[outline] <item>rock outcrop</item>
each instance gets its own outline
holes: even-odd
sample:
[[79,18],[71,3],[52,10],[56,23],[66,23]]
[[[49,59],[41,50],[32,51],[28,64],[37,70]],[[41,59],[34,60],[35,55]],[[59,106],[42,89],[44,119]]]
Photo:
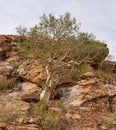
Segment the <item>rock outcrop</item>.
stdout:
[[0,35],[0,43],[5,43],[5,44],[17,42],[22,42],[26,40],[27,40],[27,38],[23,36],[13,35]]
[[20,77],[25,80],[36,84],[40,86],[41,87],[43,83],[44,81],[45,83],[46,75],[44,73],[44,69],[40,64],[38,61],[34,60],[30,61],[29,63],[29,61],[25,61],[25,63],[19,66],[18,70],[17,70],[19,74]]
[[[116,98],[116,86],[114,85],[110,85],[112,84],[105,83],[95,76],[93,73],[89,72],[83,75],[81,80],[76,85],[67,87],[61,88],[58,90],[58,94],[61,96],[61,100],[63,100],[66,104],[76,106],[82,106],[90,102],[95,102],[96,100],[96,102],[103,99],[106,99],[106,102],[104,102],[105,108],[107,109],[109,104],[110,107],[110,102],[108,103],[109,98],[112,98],[112,103]],[[116,109],[116,105],[114,104],[113,103],[112,108]],[[99,105],[101,104],[97,104]],[[100,107],[102,106],[98,106]]]
[[[18,44],[18,42],[22,42],[28,38],[11,35],[0,35],[0,91],[1,89],[0,96],[0,129],[3,130],[42,130],[42,121],[44,121],[44,117],[33,116],[33,117],[27,114],[32,108],[32,104],[37,104],[39,101],[39,96],[42,90],[43,83],[46,79],[46,74],[44,73],[44,69],[38,61],[34,60],[25,60],[23,64],[17,65],[17,67],[13,66],[12,62],[18,59],[17,53],[12,48]],[[52,98],[50,102],[54,102],[61,101],[65,104],[65,108],[61,117],[61,128],[64,130],[115,130],[116,126],[115,125],[115,120],[111,129],[104,120],[104,116],[109,117],[114,117],[115,119],[116,114],[116,85],[105,82],[101,79],[93,72],[88,72],[83,75],[79,81],[72,85],[73,81],[67,78],[67,81],[63,81],[62,85],[57,88],[55,97],[56,99]],[[104,65],[107,64],[113,68],[113,72],[115,76],[116,70],[116,63],[108,61],[108,63],[104,62]],[[59,111],[58,107],[53,108],[52,103],[50,107],[49,105],[47,108],[55,111]],[[104,54],[103,58],[108,54],[108,50],[106,46],[106,51]],[[11,88],[9,86],[9,82],[6,81],[10,81]],[[23,115],[28,115],[27,118]],[[103,59],[97,58],[101,61]],[[4,123],[9,122],[11,123]]]
[[28,39],[26,37],[22,37],[15,35],[0,35],[0,60],[6,60],[4,59],[8,58],[14,54],[14,51],[13,54],[12,54],[11,50],[13,46],[14,44],[15,46],[15,43],[26,41]]
[[28,124],[24,123],[26,124],[16,123],[6,123],[0,122],[0,130],[42,130],[38,125],[32,124]]

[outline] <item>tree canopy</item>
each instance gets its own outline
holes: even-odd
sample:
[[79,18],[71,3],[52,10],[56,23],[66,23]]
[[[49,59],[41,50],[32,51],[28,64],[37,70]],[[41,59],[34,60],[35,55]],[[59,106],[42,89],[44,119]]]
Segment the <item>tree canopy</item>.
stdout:
[[29,30],[22,26],[20,26],[16,28],[17,32],[21,35],[25,35],[29,38],[28,39],[27,41],[21,44],[18,44],[18,51],[21,57],[26,59],[30,59],[30,58],[34,59],[39,60],[42,65],[44,66],[46,75],[46,81],[44,85],[44,89],[40,97],[44,100],[47,101],[50,99],[51,91],[57,87],[60,81],[61,82],[66,78],[72,76],[80,65],[83,64],[94,64],[94,62],[99,62],[104,59],[107,55],[107,49],[106,45],[102,42],[95,40],[95,36],[92,34],[85,33],[79,32],[80,23],[77,24],[77,23],[76,19],[71,17],[70,12],[69,14],[68,12],[63,15],[61,15],[57,18],[51,14],[50,13],[47,17],[45,14],[40,18],[40,23],[29,29]]

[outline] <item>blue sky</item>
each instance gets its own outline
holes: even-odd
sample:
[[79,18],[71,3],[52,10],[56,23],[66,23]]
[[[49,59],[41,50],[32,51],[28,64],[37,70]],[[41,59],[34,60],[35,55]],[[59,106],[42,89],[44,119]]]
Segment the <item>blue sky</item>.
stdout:
[[45,13],[47,14],[51,13],[56,16],[63,14],[68,11],[69,12],[77,19],[77,22],[81,22],[82,24],[81,28],[80,29],[85,32],[94,33],[97,39],[103,41],[103,40],[107,41],[108,46],[110,49],[110,54],[116,57],[116,30],[116,0],[0,0],[0,34],[15,34],[15,28],[20,25],[23,25],[27,27],[30,27],[38,23],[39,21],[40,16],[42,16],[44,12]]

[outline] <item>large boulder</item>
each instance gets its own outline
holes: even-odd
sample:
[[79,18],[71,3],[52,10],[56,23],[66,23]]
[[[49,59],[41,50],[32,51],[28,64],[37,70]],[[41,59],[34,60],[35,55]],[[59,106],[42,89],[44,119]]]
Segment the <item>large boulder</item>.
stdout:
[[[7,89],[5,93],[3,92],[0,93],[0,121],[3,121],[14,120],[16,116],[17,117],[24,115],[28,112],[31,107],[31,104],[27,103],[30,102],[36,101],[37,103],[39,100],[39,94],[41,90],[37,87],[37,85],[27,82],[23,82],[25,83],[21,83],[17,84],[16,88],[10,89],[8,91]],[[26,97],[27,96],[29,97]]]
[[[60,96],[61,100],[63,100],[66,104],[74,106],[82,106],[91,102],[95,102],[96,100],[96,105],[100,106],[99,107],[103,107],[103,104],[105,109],[112,107],[111,109],[113,110],[116,106],[113,102],[115,102],[116,98],[116,89],[115,85],[113,85],[106,83],[103,82],[93,74],[90,72],[91,73],[86,73],[86,74],[82,76],[82,80],[76,84],[77,85],[61,88],[58,89],[58,95]],[[110,101],[111,99],[111,103]],[[102,106],[101,105],[102,103]]]
[[45,82],[46,76],[44,72],[44,68],[42,66],[38,61],[34,60],[30,61],[24,61],[19,67],[17,71],[18,71],[19,75],[23,80],[31,82],[36,84],[41,87],[44,82]]
[[20,84],[22,91],[23,89],[23,92],[21,96],[21,100],[27,102],[38,102],[40,98],[40,94],[42,90],[35,84],[28,82],[23,82],[25,83],[21,83],[21,86]]
[[20,91],[12,91],[14,92],[10,91],[12,92],[6,92],[5,94],[1,93],[0,98],[1,99],[0,102],[0,112],[1,110],[0,115],[0,121],[6,121],[11,120],[11,121],[15,119],[15,117],[20,116],[27,112],[30,108],[30,105],[27,103],[21,100],[20,99],[20,95],[21,95]]

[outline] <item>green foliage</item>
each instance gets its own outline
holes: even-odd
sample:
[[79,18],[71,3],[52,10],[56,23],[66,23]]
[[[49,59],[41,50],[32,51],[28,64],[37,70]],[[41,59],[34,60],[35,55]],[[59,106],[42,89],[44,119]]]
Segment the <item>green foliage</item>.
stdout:
[[39,31],[38,25],[33,26],[35,27],[30,28],[30,32],[29,30],[28,35],[30,41],[33,41],[33,43],[36,43],[41,36],[41,33]]
[[45,35],[52,38],[56,40],[62,40],[68,38],[68,37],[73,35],[77,35],[79,27],[79,23],[77,26],[76,21],[76,19],[75,18],[71,18],[70,12],[69,14],[68,12],[63,15],[60,15],[59,18],[57,18],[51,14],[48,15],[50,16],[46,16],[45,14],[40,18],[40,22],[39,24],[41,32],[45,37]]
[[80,80],[80,79],[83,75],[84,73],[91,72],[93,71],[92,67],[88,64],[82,64],[82,65],[78,67],[78,69],[76,73],[76,80]]
[[110,83],[115,84],[115,77],[112,71],[113,69],[113,67],[108,64],[104,64],[104,62],[100,63],[96,72],[96,73],[98,76],[99,77],[103,80]]
[[0,81],[0,90],[5,90],[9,88],[10,88],[12,82],[11,79],[7,79],[7,77],[3,77]]
[[28,30],[26,27],[22,26],[20,26],[16,28],[16,32],[21,36],[28,36],[32,42],[37,41],[37,39],[42,37],[45,36],[43,37],[48,37],[53,39],[57,41],[66,39],[67,38],[71,36],[75,36],[76,37],[78,33],[80,25],[80,23],[78,24],[76,23],[76,19],[71,17],[70,13],[68,12],[67,11],[64,15],[60,15],[59,18],[57,18],[51,14],[48,15],[48,16],[44,14],[40,19],[40,20],[39,24],[36,25]]
[[21,61],[23,59],[24,60],[30,57],[28,56],[31,55],[35,54],[34,51],[34,46],[36,49],[36,45],[35,47],[33,43],[24,42],[20,44],[18,44],[15,48],[15,50],[18,54],[20,58]]
[[15,119],[22,116],[23,115],[19,112],[12,112],[15,111],[13,107],[6,107],[6,105],[2,104],[2,106],[0,106],[0,121],[4,122],[8,122],[9,123],[15,121]]
[[[92,34],[85,33],[79,32],[80,23],[77,24],[77,23],[76,19],[71,17],[70,12],[69,14],[68,12],[63,15],[61,15],[57,18],[51,14],[48,15],[48,16],[44,14],[40,19],[40,20],[39,24],[35,25],[34,27],[30,28],[27,34],[28,38],[28,42],[24,43],[23,45],[19,45],[18,48],[19,51],[22,56],[27,57],[31,55],[31,57],[35,58],[39,58],[45,60],[52,55],[56,55],[54,59],[61,57],[67,53],[68,53],[68,55],[65,59],[65,61],[68,60],[77,60],[75,61],[86,60],[84,61],[91,64],[100,63],[108,54],[108,50],[104,42],[102,42],[95,40],[95,36]],[[17,30],[18,33],[24,36],[26,31],[27,33],[27,29],[25,27],[21,26],[19,26]]]
[[[72,73],[73,73],[79,69],[77,68],[83,64],[89,64],[91,65],[98,64],[107,56],[108,52],[106,45],[102,42],[95,40],[95,36],[93,34],[83,33],[79,32],[79,24],[76,23],[76,19],[70,17],[72,16],[68,13],[63,14],[65,15],[61,15],[57,18],[54,16],[50,14],[49,16],[43,15],[40,19],[40,23],[31,28],[30,29],[28,33],[28,41],[25,42],[21,44],[18,44],[17,49],[19,55],[23,60],[24,61],[27,59],[35,59],[39,61],[46,69],[47,66],[47,72],[45,68],[45,71],[46,75],[51,78],[47,81],[53,81],[51,86],[57,86],[59,82],[63,82],[60,80],[62,80],[66,79],[67,75],[72,77]],[[81,72],[82,68],[79,73]]]
[[15,68],[17,68],[19,65],[19,61],[15,60],[13,60],[12,62],[11,60],[11,65]]
[[33,105],[31,110],[29,112],[29,116],[33,116],[32,115],[36,117],[37,116],[43,117],[44,119],[42,122],[42,129],[45,130],[60,130],[60,121],[62,117],[62,110],[64,107],[64,106],[61,102],[57,102],[55,106],[52,104],[52,108],[53,107],[57,109],[53,109],[47,106],[49,105],[42,101],[37,104]]
[[104,116],[103,119],[108,125],[110,128],[116,127],[113,125],[116,124],[116,118],[107,116]]
[[77,41],[79,45],[79,47],[77,51],[78,51],[78,54],[76,55],[80,55],[80,58],[82,58],[88,55],[88,59],[87,63],[92,64],[97,64],[104,60],[106,56],[107,56],[109,52],[107,47],[105,43],[100,41],[95,40],[95,36],[93,34],[83,33],[79,33]]
[[27,28],[23,26],[20,25],[19,27],[16,27],[16,32],[21,36],[27,36]]

